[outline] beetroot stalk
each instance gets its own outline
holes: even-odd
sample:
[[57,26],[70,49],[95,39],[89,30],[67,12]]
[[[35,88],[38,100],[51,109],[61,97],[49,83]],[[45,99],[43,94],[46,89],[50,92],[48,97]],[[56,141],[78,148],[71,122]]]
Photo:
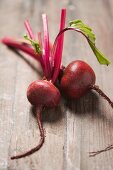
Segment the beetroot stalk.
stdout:
[[[54,57],[55,58],[55,56],[58,57],[59,55],[58,56],[54,54],[56,53],[54,52],[58,51],[55,49],[59,48],[57,46],[59,45],[57,45],[59,41],[59,38],[63,35],[61,34],[65,34],[63,33],[70,30],[78,32],[84,35],[86,38],[87,40],[87,36],[84,34],[78,29],[72,28],[73,27],[68,27],[63,29],[58,33],[58,34],[55,39],[53,46],[52,54]],[[55,61],[57,60],[55,59],[54,60],[55,60],[54,63],[57,63]],[[55,75],[55,72],[54,73]]]
[[40,47],[41,51],[43,46],[42,41],[41,32],[38,32],[38,39]]
[[[63,46],[64,38],[64,34],[63,34],[59,37],[58,38],[56,42],[55,40],[53,47],[54,65],[53,74],[52,81],[55,82],[58,77],[60,70],[62,56]],[[60,32],[65,28],[65,24],[66,14],[66,9],[62,9],[61,15],[60,28]]]
[[40,137],[41,137],[38,145],[30,150],[22,154],[16,155],[18,156],[12,156],[11,159],[14,160],[12,159],[17,159],[25,157],[30,155],[39,150],[42,146],[45,140],[45,137],[44,130],[41,118],[42,107],[39,108],[39,106],[36,110],[36,116],[38,125],[40,132]]
[[27,31],[28,31],[28,33],[30,37],[30,38],[34,40],[35,38],[34,34],[33,33],[32,29],[28,20],[27,19],[24,23],[25,26]]
[[45,76],[48,78],[50,78],[51,74],[50,61],[49,62],[50,52],[49,37],[48,25],[48,21],[47,16],[48,15],[44,14],[42,16],[43,21],[44,35],[44,49],[43,54],[44,58],[43,56],[44,60],[45,66]]
[[24,52],[29,55],[33,58],[39,62],[40,62],[41,65],[43,70],[44,70],[44,64],[43,60],[41,56],[41,54],[36,53],[38,54],[35,53],[33,48],[29,47],[25,46],[27,45],[21,44],[19,42],[7,37],[5,39],[4,37],[1,41],[2,43],[8,46],[22,51],[23,52]]

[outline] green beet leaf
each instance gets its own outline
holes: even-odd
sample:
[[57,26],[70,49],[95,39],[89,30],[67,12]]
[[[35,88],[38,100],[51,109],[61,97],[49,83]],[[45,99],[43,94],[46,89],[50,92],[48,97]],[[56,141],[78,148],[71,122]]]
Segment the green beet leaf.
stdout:
[[75,30],[83,34],[86,38],[92,50],[97,58],[97,60],[98,60],[100,64],[109,65],[110,63],[110,62],[102,52],[99,51],[95,44],[96,37],[95,36],[95,35],[90,27],[85,24],[80,20],[74,20],[69,22],[71,28],[77,29]]

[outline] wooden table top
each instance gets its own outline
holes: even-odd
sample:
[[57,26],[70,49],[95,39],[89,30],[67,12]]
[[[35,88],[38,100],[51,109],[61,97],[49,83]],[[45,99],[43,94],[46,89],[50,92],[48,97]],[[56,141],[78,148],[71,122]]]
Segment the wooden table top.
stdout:
[[[113,170],[113,150],[108,151],[100,154],[95,157],[89,157],[89,151],[99,150],[104,148],[110,144],[113,144],[113,111],[107,102],[94,92],[89,93],[78,101],[71,101],[63,99],[57,109],[49,111],[45,111],[43,115],[43,123],[46,130],[46,139],[45,143],[39,152],[37,152],[30,156],[19,160],[10,160],[11,155],[24,151],[36,145],[39,138],[39,132],[35,118],[32,113],[30,105],[26,97],[26,90],[28,86],[32,81],[40,78],[40,66],[32,59],[23,53],[20,55],[13,52],[0,43],[0,170]],[[93,28],[97,38],[97,45],[109,59],[112,63],[108,66],[101,66],[97,61],[84,37],[74,32],[69,32],[65,34],[65,40],[63,56],[63,62],[66,66],[70,61],[78,59],[84,60],[90,64],[96,73],[96,83],[113,101],[113,0],[79,0],[81,1],[73,0],[23,0],[0,0],[0,38],[7,36],[20,38],[24,36],[25,30],[23,22],[28,17],[35,32],[42,31],[42,24],[41,13],[48,13],[49,23],[49,29],[52,42],[58,32],[60,16],[60,11],[62,7],[67,7],[67,22],[74,19],[81,19]]]

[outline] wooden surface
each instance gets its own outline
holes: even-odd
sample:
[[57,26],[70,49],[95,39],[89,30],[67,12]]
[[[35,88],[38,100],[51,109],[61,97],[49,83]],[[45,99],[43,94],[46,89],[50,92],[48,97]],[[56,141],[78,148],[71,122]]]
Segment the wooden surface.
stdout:
[[[113,143],[113,111],[106,101],[105,101],[95,93],[91,92],[78,101],[67,101],[63,99],[59,107],[54,110],[45,112],[43,115],[43,120],[46,131],[46,141],[42,149],[38,152],[30,156],[23,159],[10,161],[10,155],[24,151],[36,145],[39,138],[39,133],[35,118],[32,113],[31,107],[26,98],[26,90],[29,83],[38,78],[40,78],[40,68],[35,61],[31,59],[26,55],[18,55],[4,46],[0,44],[0,170],[113,170],[113,150],[101,154],[92,158],[89,157],[88,152],[91,151],[101,149],[109,144]],[[52,0],[0,0],[0,38],[6,35],[21,38],[25,32],[25,29],[23,23],[26,18],[29,18],[33,27],[34,31],[41,30],[42,26],[41,14],[45,12],[48,14],[49,20],[49,26],[51,37],[53,41],[58,31],[60,15],[60,10],[63,6],[67,8],[67,21],[80,18],[85,22],[92,27],[97,37],[97,45],[108,57],[112,63],[109,67],[105,66],[100,66],[93,54],[84,38],[76,33],[71,32],[66,33],[63,57],[63,62],[66,66],[71,61],[77,59],[81,59],[88,62],[95,71],[97,78],[96,82],[100,87],[113,101],[113,0],[107,0]]]

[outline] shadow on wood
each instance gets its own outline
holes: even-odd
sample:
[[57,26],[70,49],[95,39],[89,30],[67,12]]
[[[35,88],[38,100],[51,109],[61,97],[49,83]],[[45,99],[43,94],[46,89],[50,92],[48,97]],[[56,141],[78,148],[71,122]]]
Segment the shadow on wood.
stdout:
[[[42,77],[42,72],[37,69],[31,62],[27,59],[17,50],[11,47],[8,47],[8,49],[10,49],[12,51],[26,62],[37,74],[40,74],[38,75]],[[37,62],[37,61],[36,60],[36,62]]]
[[[42,116],[42,121],[44,122],[48,122],[53,123],[58,121],[61,120],[64,114],[63,115],[64,112],[61,105],[58,106],[58,107],[51,109],[47,109],[47,107],[44,111],[43,109]],[[31,112],[36,119],[36,108],[32,106],[31,108]]]
[[[101,107],[100,102],[102,101],[98,99],[102,97],[92,91],[91,91],[88,93],[83,97],[77,100],[65,99],[63,95],[63,99],[61,103],[58,107],[51,109],[45,109],[42,114],[42,121],[45,122],[49,122],[53,123],[57,121],[62,119],[66,113],[67,109],[70,111],[70,114],[74,114],[79,117],[84,116],[89,116],[93,118],[91,119],[98,119],[106,122],[107,120],[112,128],[113,124],[113,119],[105,114],[103,113],[106,112],[99,107]],[[31,107],[31,112],[35,118],[35,107]]]
[[[101,101],[101,96],[100,96],[94,92],[92,91],[91,91],[83,97],[77,100],[71,100],[67,99],[65,105],[68,110],[69,108],[70,114],[76,114],[78,116],[91,116],[93,120],[95,117],[95,119],[99,119],[106,122],[107,120],[109,123],[109,125],[113,127],[113,120],[110,115],[110,118],[109,115],[108,116],[104,113],[104,111],[105,113],[104,108],[99,108],[102,107],[100,103]],[[99,99],[100,97],[100,101]],[[106,113],[108,114],[110,113]]]

